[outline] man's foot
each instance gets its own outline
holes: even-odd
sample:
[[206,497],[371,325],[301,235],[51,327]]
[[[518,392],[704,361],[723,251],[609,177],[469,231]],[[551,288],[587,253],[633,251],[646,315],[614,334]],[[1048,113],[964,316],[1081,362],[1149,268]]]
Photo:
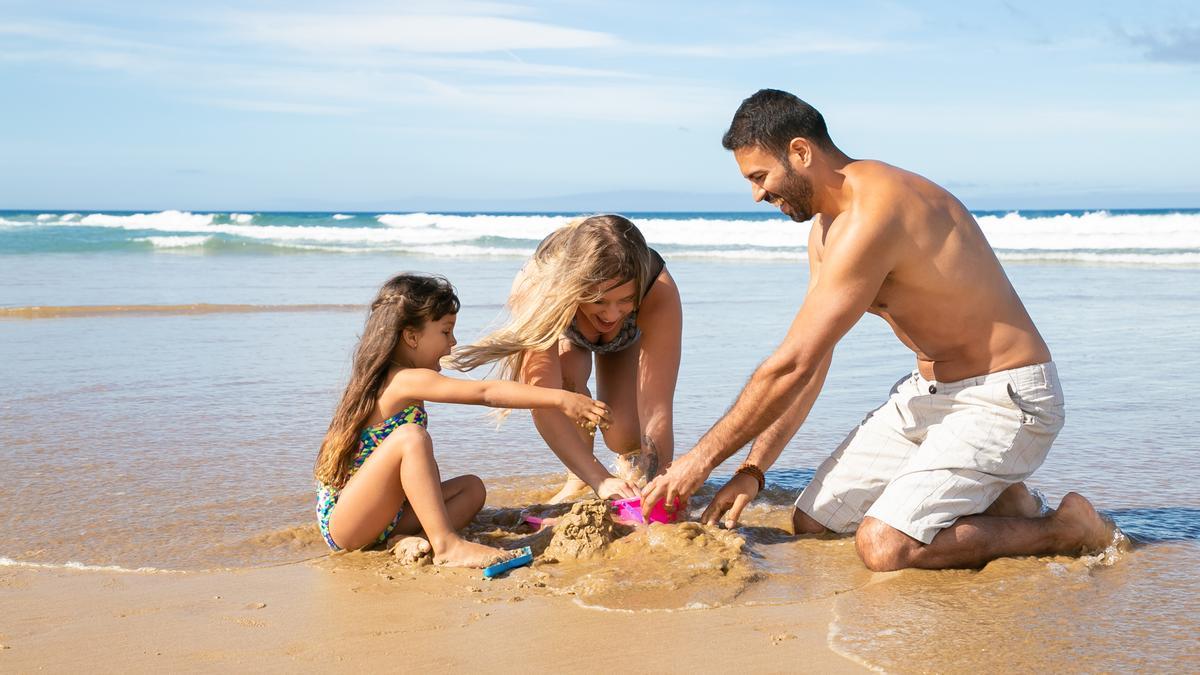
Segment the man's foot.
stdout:
[[427,540],[418,536],[404,536],[397,540],[390,549],[400,563],[406,565],[414,565],[429,564],[433,548]]
[[1036,495],[1031,492],[1024,483],[1015,483],[1004,490],[1000,495],[982,515],[1008,517],[1037,518],[1046,515],[1042,509],[1043,504]]
[[546,502],[549,504],[558,504],[573,500],[573,499],[590,488],[587,483],[571,474],[570,476],[559,492],[552,497]]
[[495,563],[517,556],[521,552],[501,549],[471,542],[457,537],[443,549],[434,555],[434,564],[442,566],[455,567],[483,568]]
[[1058,509],[1051,517],[1058,525],[1062,533],[1063,553],[1091,553],[1102,551],[1112,543],[1115,525],[1100,516],[1087,499],[1077,493],[1071,492],[1064,497]]

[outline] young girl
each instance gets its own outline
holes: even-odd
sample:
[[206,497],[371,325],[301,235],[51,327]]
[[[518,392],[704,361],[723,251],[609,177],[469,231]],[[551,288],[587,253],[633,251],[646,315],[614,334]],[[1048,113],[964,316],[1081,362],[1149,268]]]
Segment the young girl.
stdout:
[[[432,548],[435,563],[456,566],[485,567],[505,554],[499,549],[468,541],[457,534],[482,509],[486,494],[483,483],[474,474],[441,481],[427,427],[424,401],[473,404],[507,408],[554,408],[585,428],[606,427],[609,421],[608,407],[583,395],[507,381],[463,381],[440,376],[440,359],[449,355],[456,342],[453,331],[460,303],[451,284],[442,277],[402,273],[384,284],[370,308],[364,332],[354,355],[352,374],[321,447],[314,472],[318,485],[317,515],[320,529],[331,550],[354,549],[385,542],[393,535],[411,535],[398,542],[398,554],[416,557]],[[413,535],[423,531],[427,541]]]

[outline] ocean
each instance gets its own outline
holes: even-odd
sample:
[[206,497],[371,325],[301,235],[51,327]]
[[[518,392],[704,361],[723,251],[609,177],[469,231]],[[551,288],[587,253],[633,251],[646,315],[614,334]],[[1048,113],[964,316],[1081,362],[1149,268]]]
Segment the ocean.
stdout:
[[[573,214],[112,212],[0,211],[0,524],[0,565],[172,571],[279,564],[324,554],[313,524],[311,469],[370,300],[381,281],[404,269],[445,274],[464,301],[456,332],[461,343],[477,337],[500,318],[511,279],[541,238]],[[1068,491],[1079,491],[1119,524],[1135,545],[1084,559],[1034,558],[998,561],[977,572],[905,572],[872,579],[843,540],[785,538],[777,529],[812,470],[914,362],[880,319],[865,316],[838,347],[826,388],[807,422],[766,477],[773,487],[747,512],[745,575],[737,585],[703,576],[636,609],[700,608],[728,603],[777,603],[838,593],[838,621],[829,634],[835,648],[875,668],[910,671],[915,659],[962,657],[982,668],[1193,669],[1200,666],[1200,440],[1200,419],[1189,396],[1200,387],[1200,210],[982,212],[975,214],[1058,362],[1067,400],[1067,425],[1031,484],[1055,502]],[[781,340],[804,295],[806,225],[764,212],[629,214],[664,257],[681,290],[685,318],[682,366],[675,402],[676,455],[684,453],[727,408],[753,369]],[[432,404],[430,430],[444,476],[475,472],[489,485],[489,509],[513,509],[551,495],[562,469],[520,411],[498,427],[484,409]],[[592,586],[591,606],[626,609],[640,578]],[[740,453],[715,475],[707,494],[736,466]],[[1037,650],[1021,642],[1039,635]]]

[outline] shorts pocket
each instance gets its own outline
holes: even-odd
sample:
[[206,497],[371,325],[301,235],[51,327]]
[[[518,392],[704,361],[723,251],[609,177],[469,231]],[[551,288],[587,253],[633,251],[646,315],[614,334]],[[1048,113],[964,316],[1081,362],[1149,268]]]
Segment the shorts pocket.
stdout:
[[1023,392],[1017,390],[1011,382],[1004,382],[997,398],[1001,403],[1018,414],[1023,425],[1032,425],[1039,424],[1056,431],[1061,428],[1065,419],[1064,408],[1061,397],[1050,387],[1031,388]]

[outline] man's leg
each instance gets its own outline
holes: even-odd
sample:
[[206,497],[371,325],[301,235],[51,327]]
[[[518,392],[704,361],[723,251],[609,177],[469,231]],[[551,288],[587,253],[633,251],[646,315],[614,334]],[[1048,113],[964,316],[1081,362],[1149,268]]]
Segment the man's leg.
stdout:
[[825,534],[830,532],[830,530],[807,514],[798,508],[793,508],[792,515],[793,535],[810,534]]
[[850,432],[837,449],[816,470],[813,478],[796,500],[792,515],[793,534],[849,533],[854,531],[870,507],[900,470],[919,449],[919,442],[905,434],[906,430],[916,431],[907,412],[908,401],[916,394],[911,375],[900,379],[892,388],[886,403],[868,414],[860,424]]
[[860,557],[869,569],[882,572],[906,568],[938,569],[953,568],[977,568],[996,558],[1008,556],[1078,554],[1101,550],[1112,542],[1113,527],[1100,516],[1085,498],[1075,493],[1068,493],[1052,516],[1041,518],[1009,517],[978,515],[964,517],[939,532],[929,544],[925,544],[875,518],[867,516],[856,533],[856,546]]
[[1047,516],[1050,512],[1043,512],[1043,501],[1032,493],[1022,481],[1009,486],[1000,495],[981,515],[1012,517],[1037,518]]

